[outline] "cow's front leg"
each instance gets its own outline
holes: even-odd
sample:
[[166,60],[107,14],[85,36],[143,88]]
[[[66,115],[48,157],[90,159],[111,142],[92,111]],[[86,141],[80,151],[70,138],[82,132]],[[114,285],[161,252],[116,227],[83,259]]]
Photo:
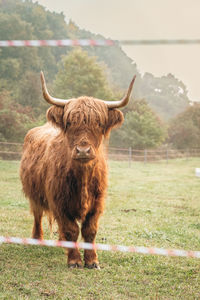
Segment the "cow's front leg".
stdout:
[[[99,215],[98,213],[92,214],[89,213],[86,217],[85,221],[83,222],[81,231],[82,233],[82,237],[83,237],[85,242],[92,243],[96,242],[95,241],[97,231],[98,227],[98,223]],[[95,268],[100,269],[97,254],[95,249],[93,250],[84,250],[84,253],[85,267],[90,268]]]
[[41,206],[37,206],[39,207],[37,208],[32,205],[32,209],[34,217],[34,223],[32,231],[32,238],[37,239],[43,239],[43,233],[42,224],[43,210]]
[[[59,220],[58,223],[60,238],[62,240],[71,241],[76,242],[78,238],[79,232],[79,227],[76,221],[75,220],[73,221],[67,218],[63,219],[65,220]],[[77,249],[69,249],[71,248],[67,249],[68,261],[68,267],[73,268],[80,267],[78,268],[82,267],[82,262],[79,250]]]

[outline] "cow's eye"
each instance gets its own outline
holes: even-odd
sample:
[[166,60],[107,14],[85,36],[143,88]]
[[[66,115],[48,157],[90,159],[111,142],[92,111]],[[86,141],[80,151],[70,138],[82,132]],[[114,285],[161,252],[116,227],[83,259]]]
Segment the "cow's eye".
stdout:
[[104,129],[105,125],[104,127],[104,124],[99,123],[99,127],[102,129]]
[[66,128],[69,128],[71,124],[72,123],[68,122],[66,124]]

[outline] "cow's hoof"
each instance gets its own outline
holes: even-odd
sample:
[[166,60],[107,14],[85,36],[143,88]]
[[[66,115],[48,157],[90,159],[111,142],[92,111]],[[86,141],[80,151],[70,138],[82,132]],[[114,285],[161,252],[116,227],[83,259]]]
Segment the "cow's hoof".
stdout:
[[74,263],[72,264],[68,264],[68,268],[74,269],[75,268],[83,268],[82,264],[78,263]]
[[99,264],[95,263],[91,263],[93,264],[85,264],[85,268],[92,269],[96,269],[100,270],[100,268]]

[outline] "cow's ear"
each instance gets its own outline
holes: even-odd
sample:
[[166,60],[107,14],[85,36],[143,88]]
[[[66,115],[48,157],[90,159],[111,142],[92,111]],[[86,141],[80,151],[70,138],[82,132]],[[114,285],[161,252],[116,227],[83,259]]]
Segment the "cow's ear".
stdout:
[[120,110],[116,109],[109,109],[108,112],[108,122],[106,127],[105,136],[108,137],[111,130],[111,129],[119,127],[122,123],[123,123],[124,119],[123,113]]
[[63,118],[64,111],[63,107],[53,106],[51,106],[48,110],[46,116],[48,121],[52,123],[53,123],[53,125],[60,127],[62,129],[64,129]]

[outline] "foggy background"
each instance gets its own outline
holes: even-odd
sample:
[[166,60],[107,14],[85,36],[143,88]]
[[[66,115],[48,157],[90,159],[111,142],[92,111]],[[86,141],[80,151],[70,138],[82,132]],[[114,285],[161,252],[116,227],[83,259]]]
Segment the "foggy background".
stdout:
[[[165,1],[161,0],[142,0],[138,1],[134,0],[66,0],[39,0],[37,2],[47,7],[48,10],[59,12],[64,12],[67,22],[70,18],[81,28],[88,30],[94,33],[102,34],[105,38],[118,39],[188,39],[199,38],[200,20],[200,0],[171,0]],[[162,76],[171,73],[184,82],[188,90],[188,96],[193,101],[200,101],[199,76],[200,62],[199,55],[200,45],[161,45],[159,46],[123,46],[123,50],[136,62],[138,68],[141,73],[150,72],[155,76]]]

